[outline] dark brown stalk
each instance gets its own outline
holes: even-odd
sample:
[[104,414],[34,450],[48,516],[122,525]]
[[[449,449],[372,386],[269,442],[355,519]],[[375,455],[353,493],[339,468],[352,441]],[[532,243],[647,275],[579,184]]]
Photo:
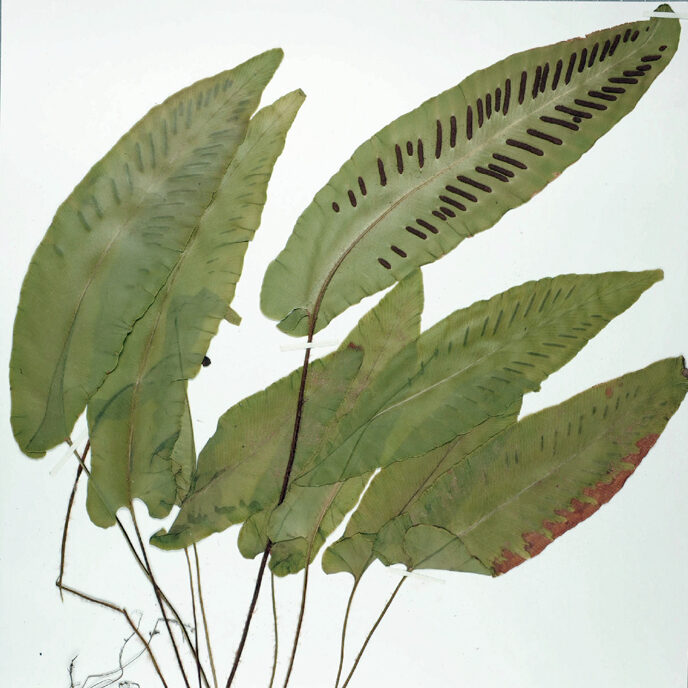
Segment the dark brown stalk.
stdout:
[[360,578],[356,578],[348,600],[342,628],[340,651],[340,659],[336,678],[334,688],[337,688],[340,680],[343,667],[345,652],[345,642],[349,616],[356,590],[360,581]]
[[355,660],[351,670],[341,688],[346,688],[348,685],[368,644],[377,628],[381,622],[393,601],[406,579],[404,576],[395,588],[382,611],[367,636]]
[[191,688],[183,664],[169,621],[166,614],[159,587],[156,581],[153,573],[136,519],[133,503],[131,501],[129,506],[136,535],[153,590],[172,644],[173,648],[186,688]]
[[80,477],[83,471],[83,466],[90,447],[90,439],[86,444],[78,466],[74,482],[68,503],[63,530],[61,543],[59,577],[57,582],[60,593],[61,600],[64,601],[63,592],[61,586],[63,578],[64,572],[66,553],[66,548],[70,519],[77,488]]
[[163,676],[149,643],[145,639],[141,634],[138,628],[133,622],[126,609],[101,599],[86,594],[63,584],[60,578],[56,583],[61,592],[66,591],[80,598],[95,604],[106,607],[123,615],[132,629],[144,646],[152,662],[157,674],[165,688],[169,688]]
[[311,549],[310,544],[306,556],[306,564],[304,570],[304,574],[301,601],[298,619],[289,663],[283,686],[283,688],[287,688],[293,667],[305,611],[308,582],[308,576],[310,565],[310,559]]
[[[295,419],[289,456],[284,475],[277,506],[283,503],[286,495],[294,462],[305,397],[305,392],[310,356],[310,346],[305,353],[299,390],[296,407]],[[235,655],[235,659],[226,684],[226,688],[230,688],[237,670],[259,594],[265,568],[273,543],[268,539],[261,561],[257,578],[247,616],[242,633],[241,639]],[[314,324],[314,319],[308,337],[308,344],[312,343]]]
[[201,670],[198,641],[198,623],[196,609],[196,600],[195,596],[193,578],[190,557],[189,558],[188,548],[184,548],[184,553],[186,558],[189,580],[190,591],[192,607],[192,613],[194,625],[194,634],[195,650],[199,688],[201,688]]
[[237,649],[234,662],[229,676],[227,681],[226,688],[230,686],[236,673],[241,655],[243,651],[251,621],[257,601],[265,568],[271,549],[272,543],[268,540],[268,544],[262,556],[258,574],[246,620],[243,629],[239,645]]
[[313,545],[316,537],[326,513],[330,507],[335,497],[337,492],[333,491],[327,501],[322,508],[316,523],[309,537],[305,560],[304,579],[298,620],[294,638],[290,660],[283,688],[287,688],[288,682],[292,671],[305,612],[308,583],[308,576],[311,559]]
[[[200,659],[195,651],[195,649],[184,623],[175,607],[163,591],[152,578],[144,562],[138,554],[130,537],[119,518],[117,518],[117,524],[130,549],[141,569],[146,577],[156,589],[165,604],[173,616],[182,632],[186,642],[194,657],[195,661],[200,665]],[[206,688],[210,688],[208,680],[201,663],[201,676]]]
[[274,634],[274,643],[273,664],[269,686],[269,688],[273,688],[274,681],[277,667],[278,655],[278,622],[275,589],[275,578],[274,573],[271,572],[271,595],[273,616]]
[[206,640],[206,645],[213,677],[214,687],[218,688],[217,676],[212,651],[210,638],[202,591],[200,561],[198,551],[196,544],[193,544],[193,548],[196,567],[196,575],[199,601],[204,628],[204,632]]
[[[135,560],[148,580],[152,583],[150,574],[136,549],[132,540],[119,517],[115,513],[114,517],[119,530],[124,538],[127,545]],[[176,609],[162,590],[158,587],[158,592],[174,617],[177,622],[192,653],[194,652],[194,648],[191,639],[181,618]],[[82,468],[83,472],[91,479],[91,475],[89,470],[81,456],[74,450],[74,455]],[[202,677],[206,688],[210,688],[206,675],[201,666]],[[73,446],[70,438],[66,438],[66,442],[70,447]]]
[[[311,350],[309,346],[305,352],[299,391],[296,408],[295,420],[291,444],[289,457],[284,476],[281,490],[277,506],[281,505],[285,499],[294,462],[300,428],[305,397],[305,391]],[[308,337],[308,344],[312,344],[312,332]]]

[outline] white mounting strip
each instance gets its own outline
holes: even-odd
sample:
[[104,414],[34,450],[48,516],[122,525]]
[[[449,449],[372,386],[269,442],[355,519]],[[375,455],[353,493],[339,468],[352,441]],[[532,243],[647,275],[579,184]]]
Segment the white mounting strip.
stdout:
[[310,349],[317,348],[330,348],[338,346],[338,342],[333,340],[326,340],[328,341],[312,342],[299,342],[292,344],[285,344],[280,346],[280,351],[284,352]]
[[386,570],[390,572],[398,575],[402,577],[408,577],[422,580],[434,583],[441,584],[445,584],[446,580],[438,578],[419,573],[415,571],[410,571],[405,569],[390,567],[386,567]]
[[645,17],[660,18],[678,19],[683,20],[688,19],[688,15],[682,15],[672,12],[650,12],[644,14]]
[[72,441],[73,442],[49,472],[50,476],[54,477],[58,474],[73,455],[79,451],[75,448],[78,446],[85,440],[88,434],[88,429],[86,427],[79,435],[76,440]]

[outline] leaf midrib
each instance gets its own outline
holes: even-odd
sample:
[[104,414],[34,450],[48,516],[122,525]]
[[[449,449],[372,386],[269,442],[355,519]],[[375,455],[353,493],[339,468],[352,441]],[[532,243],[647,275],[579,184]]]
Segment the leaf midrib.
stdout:
[[[407,403],[481,364],[487,359],[500,354],[510,347],[528,338],[533,337],[535,333],[525,327],[518,336],[510,338],[501,346],[475,359],[463,368],[445,377],[398,402],[384,408],[373,417],[370,422],[390,411]],[[577,312],[583,304],[573,305],[568,309],[557,314],[552,313],[548,319],[542,318],[538,321],[537,326],[540,330],[546,328],[566,314],[572,311]],[[613,289],[605,290],[605,294],[611,296],[620,291],[629,291],[629,286],[625,285]],[[583,340],[583,347],[587,344],[594,335]],[[593,298],[600,295],[596,293]]]
[[[484,522],[513,503],[518,500],[527,492],[535,488],[550,477],[557,472],[565,469],[568,465],[600,440],[609,435],[609,428],[604,426],[601,430],[594,434],[585,441],[581,447],[569,454],[543,475],[522,489],[510,498],[499,504],[495,508],[460,531],[455,535],[460,539],[477,528]],[[623,457],[617,461],[623,463]],[[614,465],[614,458],[610,463]],[[504,433],[509,432],[507,428]],[[516,426],[512,426],[511,431]]]
[[[98,273],[98,269],[108,256],[114,244],[124,232],[129,229],[135,218],[135,214],[145,207],[144,199],[150,199],[152,189],[169,181],[169,176],[162,180],[151,180],[145,191],[146,194],[140,203],[130,210],[129,216],[120,226],[98,257],[96,263],[89,274],[83,289],[77,301],[76,307],[70,320],[51,379],[49,387],[50,393],[47,398],[50,398],[56,383],[59,369],[67,357],[67,349],[84,299]],[[49,409],[46,403],[42,419],[27,445],[30,446],[43,427]],[[187,153],[188,147],[183,150],[178,150],[177,154],[169,156],[170,168],[182,156]],[[220,104],[212,115],[208,118],[208,122],[212,121],[227,104],[227,99]],[[161,289],[165,286],[165,280],[137,320],[143,317]],[[65,418],[64,396],[61,400],[61,416]],[[248,81],[235,91],[240,94],[248,85]],[[210,203],[201,211],[203,215],[214,198],[213,193]],[[117,353],[118,358],[123,347]],[[119,140],[115,145],[119,144]],[[136,321],[132,325],[132,329]]]
[[[214,203],[218,192],[226,180],[225,178],[241,150],[241,143],[235,152],[220,178],[220,183],[217,190],[212,193],[210,201],[203,209],[185,245],[184,249],[171,272],[151,303],[149,309],[154,306],[160,293],[164,291],[156,317],[143,350],[136,378],[133,384],[132,397],[129,416],[130,420],[127,447],[128,467],[127,482],[130,504],[132,500],[131,489],[131,477],[133,472],[134,450],[134,432],[136,424],[134,420],[140,387],[144,377],[152,347],[165,308],[173,292],[174,285],[187,259],[193,255],[193,250],[197,243],[200,230],[206,215]],[[265,135],[282,121],[282,117],[277,117],[267,126],[260,136],[247,147],[245,158],[257,147]],[[228,243],[249,243],[244,241]],[[246,136],[249,134],[247,127]]]
[[[311,319],[310,331],[313,332],[325,293],[335,274],[343,262],[360,241],[376,227],[386,216],[407,199],[441,176],[463,163],[466,158],[480,154],[483,149],[495,145],[491,142],[498,136],[503,137],[508,132],[521,124],[525,120],[540,112],[547,107],[558,97],[564,97],[573,91],[577,91],[588,80],[584,79],[574,87],[569,86],[561,91],[549,101],[543,99],[540,105],[523,116],[514,120],[508,125],[476,146],[470,154],[461,157],[440,170],[408,191],[395,201],[364,229],[339,256],[332,268],[326,276],[322,286],[317,295]],[[646,37],[645,42],[637,44],[635,51],[631,51],[623,58],[619,62],[630,58],[635,54],[640,52],[639,47],[646,44],[653,35],[658,25],[655,26]],[[608,73],[619,64],[611,62],[600,71],[595,73],[595,79]],[[468,102],[463,90],[463,81],[457,86],[465,102]],[[590,72],[586,75],[590,78]]]

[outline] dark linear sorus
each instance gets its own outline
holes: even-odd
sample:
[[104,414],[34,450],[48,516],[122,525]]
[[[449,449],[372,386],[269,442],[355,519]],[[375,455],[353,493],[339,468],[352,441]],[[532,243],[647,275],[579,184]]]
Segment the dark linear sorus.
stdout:
[[[593,115],[586,110],[557,106],[556,109],[572,116],[573,122],[546,115],[540,117],[541,121],[573,131],[579,131],[578,123],[585,119],[590,119]],[[440,220],[457,216],[455,212],[446,206],[450,206],[464,212],[468,209],[467,205],[443,193],[438,198],[444,205],[431,213]],[[643,64],[637,66],[635,70],[624,70],[624,83],[639,84],[637,77],[642,77],[652,66],[646,63],[661,59],[661,55],[647,55],[640,59]],[[487,168],[479,166],[475,168],[476,172],[507,183],[516,174],[509,168],[490,163]],[[615,101],[618,95],[625,93],[626,89],[619,86],[602,86],[599,91],[592,90],[588,92],[589,96],[606,101]],[[526,142],[507,138],[506,144],[538,156],[545,155],[543,150]],[[563,139],[530,127],[527,132],[531,137],[538,138],[554,145],[563,145]],[[477,203],[478,197],[455,185],[446,185],[445,190],[464,199]],[[458,181],[487,193],[493,191],[490,187],[470,177],[463,175],[457,177]],[[517,169],[527,169],[527,165],[519,160],[497,153],[492,156],[497,160],[511,165]],[[575,98],[574,104],[595,111],[602,111],[607,109],[606,105]],[[427,234],[421,229],[408,224],[404,229],[412,235],[422,240],[427,239]],[[418,218],[417,224],[435,234],[440,231],[436,227]],[[401,257],[407,257],[406,251],[392,244],[391,250]],[[385,269],[392,269],[389,261],[379,257],[378,261]],[[619,77],[611,77],[607,80],[612,84],[619,83]],[[665,50],[667,46],[660,46],[660,51]],[[592,55],[596,52],[593,47]],[[543,80],[542,74],[539,83]]]
[[[640,31],[627,28],[623,35],[619,33],[605,40],[600,49],[600,41],[596,41],[592,46],[582,48],[580,53],[573,51],[569,56],[563,80],[565,84],[569,84],[575,73],[581,73],[594,66],[596,60],[601,63],[614,54],[621,43],[635,42],[640,35]],[[492,92],[476,99],[477,127],[481,128],[486,120],[490,119],[493,113],[500,112],[505,116],[508,112],[511,99],[511,78],[506,78],[503,93],[500,85],[494,90],[494,109]],[[551,71],[549,62],[536,66],[530,94],[533,99],[546,90],[550,73],[552,70],[551,90],[555,91],[559,86],[564,68],[565,61],[559,58]],[[635,83],[628,80],[642,75],[644,65],[640,65],[634,70],[628,70],[621,76],[614,79],[611,83]],[[443,129],[441,120],[436,120],[435,157],[440,159],[443,148]],[[526,101],[528,72],[524,70],[520,76],[518,95],[519,105]],[[466,139],[472,139],[474,132],[473,106],[468,104],[466,112]],[[449,148],[455,148],[457,140],[457,122],[455,114],[450,116]],[[400,175],[405,171],[401,145],[395,144],[396,169]],[[380,186],[386,186],[388,179],[383,160],[377,159]],[[579,128],[560,118],[540,118],[545,122],[560,125],[575,131]],[[423,169],[424,163],[423,141],[419,138],[416,149],[419,167]],[[608,95],[600,95],[600,91],[593,91],[592,96],[608,101],[615,100],[607,86],[601,90]],[[346,193],[353,208],[357,205],[354,192],[350,190]],[[591,101],[585,101],[585,107],[600,110],[606,109],[602,104],[591,105]],[[406,141],[406,151],[408,156],[413,157],[413,142]],[[660,57],[648,55],[643,57],[643,61],[651,61]],[[340,212],[340,207],[337,202],[333,202],[332,207],[335,212]],[[574,125],[585,115],[575,114]],[[532,147],[527,152],[533,152],[537,147]],[[663,50],[667,46],[659,46]]]
[[[573,107],[559,105],[554,107],[558,112],[540,117],[541,122],[576,132],[582,120],[593,118],[590,110],[600,112],[607,110],[607,105],[596,101],[614,102],[617,96],[627,91],[617,84],[636,85],[651,67],[649,63],[661,59],[661,55],[644,55],[634,70],[624,70],[621,76],[610,77],[608,81],[614,86],[601,86],[599,90],[591,89],[587,94],[592,100],[574,98]],[[570,55],[563,80],[565,84],[569,84],[575,72],[580,73],[593,66],[598,55],[600,62],[613,55],[621,42],[636,41],[640,31],[627,29],[623,36],[619,33],[606,40],[600,49],[599,41]],[[493,100],[491,92],[476,101],[476,120],[479,129],[496,112],[507,114],[511,99],[511,80],[507,77],[503,92],[500,86],[495,91]],[[552,79],[550,88],[554,91],[560,85],[565,62],[559,59],[552,69],[548,63],[536,67],[530,94],[533,100],[546,91],[551,71]],[[457,199],[441,193],[438,200],[444,204],[430,213],[441,222],[456,216],[455,209],[465,213],[469,207]],[[475,172],[505,183],[514,177],[514,171],[490,162],[486,167],[476,165]],[[509,146],[537,156],[544,156],[543,149],[527,141],[510,138],[504,142]],[[529,136],[557,146],[565,143],[560,137],[532,127],[525,131]],[[441,120],[436,120],[435,157],[440,159],[443,148],[443,129]],[[463,174],[457,180],[486,193],[491,193],[491,187]],[[473,107],[468,104],[466,114],[466,139],[472,139],[474,132]],[[446,185],[445,190],[476,203],[476,196],[455,185]],[[457,117],[451,115],[448,146],[454,149],[457,141]],[[519,104],[526,100],[528,72],[522,71],[518,95]],[[517,169],[527,169],[526,165],[520,160],[499,154],[494,154],[495,159],[511,164]],[[404,174],[403,150],[397,143],[395,150],[397,173]],[[382,158],[377,158],[380,186],[387,185],[387,175]],[[423,240],[428,239],[425,231],[408,224],[404,229],[412,235]],[[423,140],[418,139],[416,150],[420,169],[424,165]],[[416,223],[433,233],[440,233],[436,226],[417,217]],[[401,257],[407,257],[406,251],[393,244],[390,249]],[[406,155],[413,157],[414,149],[412,141],[406,141]],[[357,202],[353,191],[349,190],[348,195],[352,207],[356,207]],[[378,257],[378,263],[387,269],[392,269],[389,261]],[[559,113],[570,115],[573,121],[554,116]],[[333,203],[334,212],[339,212],[339,204]],[[668,46],[659,46],[660,53]],[[359,176],[359,185],[364,181]]]
[[[552,91],[557,89],[563,77],[563,83],[568,84],[576,73],[581,73],[594,66],[595,62],[602,62],[615,53],[621,43],[635,42],[641,32],[628,28],[623,35],[619,33],[605,40],[600,49],[600,41],[596,41],[592,46],[583,47],[580,52],[573,51],[568,59],[566,69],[564,74],[564,60],[559,59],[551,69],[549,62],[536,66],[530,94],[533,99],[545,92],[549,83]],[[503,92],[501,87],[495,88],[494,101],[492,91],[475,100],[476,116],[474,121],[473,105],[467,105],[466,116],[466,139],[471,140],[474,134],[474,123],[477,119],[478,129],[497,112],[507,115],[511,99],[511,78],[506,78]],[[622,76],[615,77],[612,83],[635,83],[628,80],[642,75],[649,65],[637,65],[636,70],[626,70]],[[441,120],[436,120],[435,157],[439,159],[443,149],[443,129]],[[519,84],[518,97],[519,104],[525,103],[527,92],[528,71],[522,71]],[[450,116],[449,148],[455,148],[457,140],[457,122],[455,114]],[[380,186],[386,186],[388,179],[382,158],[377,158]],[[397,144],[395,148],[396,166],[399,174],[403,174],[404,168],[401,146]],[[602,92],[608,95],[599,95],[601,91],[593,91],[593,96],[608,101],[614,100],[609,87],[602,87]],[[579,128],[572,125],[565,120],[548,118],[545,122],[560,125],[575,131]],[[417,151],[419,168],[423,168],[424,162],[422,140],[418,139]],[[413,157],[413,142],[406,141],[406,150],[409,157]],[[585,101],[587,108],[603,110],[607,108],[598,104],[590,106],[591,101]],[[652,61],[662,56],[643,56],[642,61]],[[339,212],[339,205],[333,202],[332,206],[335,212]],[[581,115],[577,114],[574,118],[574,124],[580,121]],[[659,46],[663,51],[668,46]],[[548,81],[552,71],[552,81]]]

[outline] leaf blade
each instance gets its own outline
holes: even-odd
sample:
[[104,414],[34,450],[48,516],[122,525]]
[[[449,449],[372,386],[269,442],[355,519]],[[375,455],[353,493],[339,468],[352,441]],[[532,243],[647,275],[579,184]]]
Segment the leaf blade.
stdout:
[[[89,402],[88,417],[92,448],[92,475],[100,490],[89,492],[89,514],[94,523],[103,527],[113,525],[112,514],[118,507],[129,505],[134,497],[142,498],[154,517],[165,517],[173,505],[174,475],[170,468],[171,455],[179,434],[186,405],[186,382],[198,373],[211,340],[225,316],[241,272],[245,252],[259,225],[272,169],[283,148],[288,130],[304,98],[303,92],[295,91],[259,111],[249,123],[246,136],[233,158],[209,206],[205,209],[169,277],[144,316],[136,324],[127,339],[117,366]],[[102,501],[104,495],[110,499],[106,507]]]
[[[619,491],[653,445],[688,391],[688,375],[682,358],[661,360],[643,369],[589,389],[558,405],[527,417],[498,436],[443,476],[408,513],[413,524],[438,525],[455,535],[486,566],[497,576],[539,553],[561,535],[593,514]],[[498,463],[500,479],[493,480]],[[477,471],[485,479],[473,480]]]
[[[373,411],[369,406],[370,398],[365,393],[370,382],[378,377],[399,351],[419,336],[423,305],[423,289],[421,273],[417,271],[400,282],[372,309],[364,315],[341,345],[345,347],[352,344],[363,349],[363,359],[361,367],[349,387],[334,421],[325,431],[320,445],[321,453],[328,444],[335,444],[339,441],[339,426],[343,418],[356,419],[358,423],[365,423]],[[271,552],[270,569],[279,576],[298,572],[311,562],[328,536],[339,524],[347,512],[354,507],[371,474],[365,474],[335,484],[322,487],[303,487],[292,482],[282,504],[274,508],[267,522],[263,543],[269,538],[274,544]],[[243,527],[250,531],[258,526],[254,522]],[[244,555],[254,552],[255,548],[241,549]],[[246,539],[239,546],[247,546],[248,533]]]
[[[352,157],[318,194],[300,218],[286,247],[267,271],[261,296],[262,311],[288,333],[296,336],[319,330],[351,304],[401,278],[410,271],[445,254],[465,238],[490,227],[505,211],[526,201],[574,161],[623,116],[628,113],[675,51],[680,27],[675,19],[651,19],[597,32],[589,36],[514,55],[467,78],[464,82],[388,125],[356,150]],[[418,143],[425,140],[425,156],[418,155]],[[576,66],[569,76],[567,65],[575,56]],[[507,89],[511,103],[504,114]],[[304,262],[313,267],[306,273],[302,268]],[[623,76],[626,71],[644,76]],[[557,89],[551,90],[557,72]],[[617,89],[613,94],[597,89]],[[526,74],[523,90],[519,79]]]
[[33,259],[23,283],[15,326],[10,371],[12,395],[12,424],[15,437],[23,452],[37,458],[67,437],[89,398],[115,367],[122,345],[134,322],[144,314],[173,267],[203,209],[209,204],[216,186],[242,140],[251,114],[257,105],[260,94],[281,60],[281,51],[273,50],[178,92],[153,109],[128,132],[88,173],[58,210]]
[[455,312],[422,334],[414,345],[401,352],[392,368],[368,392],[378,403],[377,415],[364,427],[356,426],[343,429],[351,437],[332,451],[309,473],[296,475],[296,481],[304,485],[328,484],[424,453],[469,431],[490,417],[502,414],[526,392],[538,390],[541,382],[567,362],[614,317],[628,308],[648,288],[663,276],[660,270],[636,273],[605,273],[594,275],[566,275],[529,282]]
[[328,573],[349,572],[356,578],[360,578],[371,563],[377,558],[387,565],[394,563],[405,563],[410,567],[413,561],[419,561],[419,544],[415,544],[415,555],[407,554],[404,539],[406,533],[412,525],[408,518],[408,511],[415,502],[423,498],[424,492],[429,489],[440,476],[503,430],[516,422],[521,405],[520,400],[503,415],[489,419],[462,436],[423,455],[392,463],[384,468],[375,476],[349,521],[342,537],[328,548],[323,557],[323,569]]
[[[233,406],[219,420],[217,430],[200,453],[192,488],[169,531],[158,531],[150,541],[161,549],[179,549],[194,543],[211,534],[243,522],[277,501],[288,456],[292,433],[293,417],[301,376],[300,368],[270,386]],[[307,400],[294,464],[306,459],[319,439],[319,429],[333,417],[352,377],[356,374],[361,362],[361,353],[351,347],[311,363],[307,383]],[[274,420],[268,427],[265,423],[266,417]]]

